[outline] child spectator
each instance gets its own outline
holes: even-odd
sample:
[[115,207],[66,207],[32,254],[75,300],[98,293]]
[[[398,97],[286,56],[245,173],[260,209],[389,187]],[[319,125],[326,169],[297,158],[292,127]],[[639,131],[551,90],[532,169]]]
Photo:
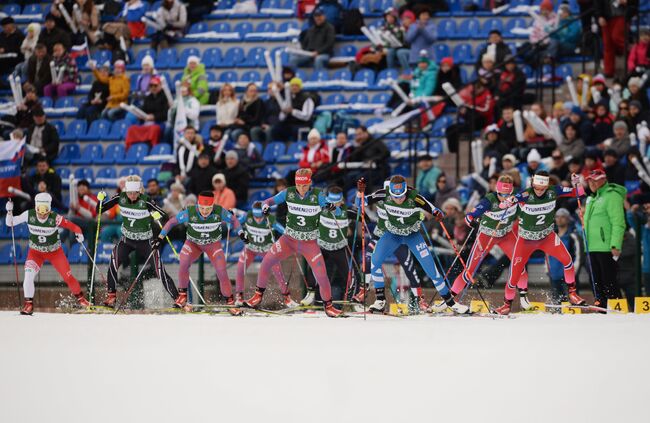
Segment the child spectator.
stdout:
[[59,98],[69,95],[73,93],[79,81],[77,65],[75,59],[70,56],[62,43],[56,43],[53,47],[53,57],[54,67],[53,72],[57,75],[61,75],[59,81],[52,81],[43,88],[44,95],[48,97],[55,97]]
[[196,56],[190,56],[187,60],[187,65],[184,70],[182,80],[189,82],[191,91],[201,105],[207,104],[209,99],[208,82],[204,64],[200,63],[200,58]]
[[120,104],[128,101],[130,89],[130,82],[125,73],[125,61],[119,60],[114,63],[113,75],[105,75],[98,71],[94,62],[90,63],[94,75],[97,80],[109,86],[109,95],[107,99],[106,107],[102,113],[102,118],[114,121],[120,119],[125,115],[125,111],[120,106]]

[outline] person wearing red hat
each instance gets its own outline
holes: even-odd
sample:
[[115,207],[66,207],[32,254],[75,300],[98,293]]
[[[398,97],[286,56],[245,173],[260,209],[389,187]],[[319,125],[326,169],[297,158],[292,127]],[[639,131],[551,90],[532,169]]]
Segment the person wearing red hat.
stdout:
[[594,280],[595,294],[595,305],[605,307],[608,299],[621,298],[617,275],[618,271],[618,260],[621,254],[623,239],[626,227],[624,204],[627,192],[626,188],[620,185],[608,182],[605,171],[599,169],[591,172],[586,179],[591,193],[587,198],[584,213],[581,209],[584,225],[586,246],[587,246]]
[[548,36],[557,26],[558,22],[558,18],[553,9],[553,2],[550,0],[543,0],[540,5],[540,13],[535,17],[529,38],[529,42],[536,47],[536,51],[542,50],[548,47],[550,40]]
[[459,68],[458,66],[454,64],[453,58],[449,56],[441,59],[435,88],[433,94],[435,96],[441,96],[445,98],[448,105],[453,105],[453,101],[451,99],[446,93],[442,87],[443,83],[450,83],[458,91],[462,86],[462,81]]

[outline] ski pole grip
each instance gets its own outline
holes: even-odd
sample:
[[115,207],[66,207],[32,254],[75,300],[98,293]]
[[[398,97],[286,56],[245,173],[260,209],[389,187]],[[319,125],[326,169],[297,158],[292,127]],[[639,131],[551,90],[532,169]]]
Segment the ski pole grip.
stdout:
[[161,215],[158,211],[155,211],[151,213],[152,218],[159,223],[160,223],[159,220],[160,220],[162,216]]

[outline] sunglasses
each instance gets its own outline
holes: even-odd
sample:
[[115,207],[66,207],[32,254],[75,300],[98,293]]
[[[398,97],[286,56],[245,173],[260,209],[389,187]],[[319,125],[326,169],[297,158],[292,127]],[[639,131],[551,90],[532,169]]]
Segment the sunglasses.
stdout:
[[553,160],[560,160],[563,158],[560,156],[553,156],[553,158],[552,156]]
[[619,110],[629,110],[629,108],[627,107],[619,107]]

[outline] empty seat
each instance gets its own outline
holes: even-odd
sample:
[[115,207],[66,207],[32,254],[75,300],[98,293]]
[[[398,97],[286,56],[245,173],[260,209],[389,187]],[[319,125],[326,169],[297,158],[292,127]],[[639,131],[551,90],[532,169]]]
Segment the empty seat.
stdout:
[[124,140],[125,136],[126,136],[127,126],[126,122],[123,119],[112,122],[111,129],[107,135],[105,140]]
[[103,148],[98,144],[93,143],[85,146],[82,151],[79,157],[70,159],[70,164],[77,164],[88,165],[92,164],[95,158],[102,157],[103,153]]
[[87,124],[85,120],[77,119],[71,121],[68,126],[64,134],[60,134],[60,139],[64,141],[73,141],[78,140],[80,136],[84,135],[86,132]]
[[176,50],[175,48],[167,48],[159,51],[155,61],[156,68],[163,69],[169,68],[177,63],[178,61]]
[[363,93],[355,93],[350,97],[349,102],[351,104],[368,104],[368,98],[367,94]]
[[148,167],[146,168],[145,168],[142,174],[142,179],[144,184],[148,183],[146,182],[152,179],[156,179],[157,181],[157,177],[159,172],[159,168],[157,167]]
[[462,43],[455,46],[452,55],[453,59],[456,64],[473,64],[475,61],[472,51],[472,46],[468,43]]
[[125,157],[118,163],[121,164],[133,164],[140,163],[145,156],[149,154],[149,145],[145,143],[136,143],[131,146],[126,153]]
[[120,172],[119,171],[119,178],[132,175],[136,175],[140,176],[140,171],[137,167],[131,166],[123,168]]
[[71,172],[69,168],[63,167],[57,167],[55,171],[63,181],[69,178]]
[[344,96],[342,94],[334,93],[336,94],[331,94],[326,97],[323,102],[324,105],[341,105],[347,103]]
[[79,136],[79,140],[92,141],[105,140],[110,131],[111,127],[111,122],[107,120],[103,119],[99,119],[92,122],[86,133]]
[[53,164],[58,165],[62,165],[69,164],[71,159],[80,158],[80,150],[79,145],[75,144],[64,144],[61,149],[58,156],[53,160]]
[[203,52],[202,58],[202,62],[205,66],[207,68],[219,66],[220,62],[223,60],[222,56],[221,49],[216,47],[212,47],[207,49]]
[[449,45],[441,43],[437,43],[434,48],[435,54],[435,61],[439,64],[441,60],[446,57],[450,57],[451,53]]
[[104,152],[103,156],[95,158],[94,163],[97,164],[110,164],[117,163],[123,159],[125,152],[125,146],[121,143],[114,143],[107,146]]
[[264,56],[265,49],[262,47],[255,47],[250,50],[246,56],[245,60],[241,64],[241,66],[248,67],[266,67],[266,64]]
[[220,67],[235,67],[239,66],[244,62],[246,57],[244,51],[241,47],[232,47],[225,52],[222,62],[219,64],[215,64],[215,66]]
[[302,153],[303,148],[306,146],[306,142],[296,142],[290,144],[285,153],[277,159],[277,163],[295,163],[299,161]]
[[249,22],[240,22],[234,26],[233,31],[239,33],[241,39],[245,39],[246,35],[253,32],[253,25]]
[[357,72],[354,77],[354,81],[357,82],[365,82],[369,87],[374,85],[375,79],[375,72],[369,69],[362,69]]
[[266,190],[261,190],[253,193],[249,196],[249,201],[251,205],[257,201],[263,201],[271,197],[272,196],[271,192],[270,192]]
[[438,39],[444,40],[445,39],[452,39],[457,38],[457,28],[456,21],[452,19],[441,19],[438,24],[437,29],[437,33]]
[[256,83],[259,85],[261,84],[262,78],[259,71],[254,70],[250,70],[243,73],[241,77],[241,82],[249,83],[254,82],[252,83]]
[[483,38],[481,31],[481,26],[479,20],[475,18],[470,18],[462,21],[458,27],[457,34],[458,34],[458,38],[463,39],[474,38],[476,39]]
[[91,167],[78,167],[74,172],[74,177],[79,180],[84,179],[91,183],[94,181],[94,173]]
[[285,147],[284,143],[278,142],[270,142],[266,147],[263,154],[263,159],[268,163],[275,163],[277,159],[285,153]]
[[499,18],[491,18],[486,20],[483,24],[481,34],[482,37],[487,37],[490,32],[495,30],[503,33],[503,21]]
[[223,71],[219,76],[218,80],[222,83],[234,83],[238,81],[237,73],[233,71]]

